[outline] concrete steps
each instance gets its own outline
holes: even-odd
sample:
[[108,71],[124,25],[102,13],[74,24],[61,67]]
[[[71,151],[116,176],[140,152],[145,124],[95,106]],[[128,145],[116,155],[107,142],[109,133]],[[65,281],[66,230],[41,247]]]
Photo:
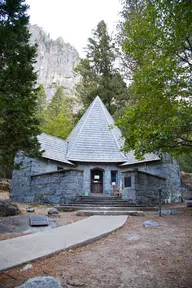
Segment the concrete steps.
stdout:
[[105,210],[78,210],[76,214],[78,216],[93,216],[98,215],[115,216],[125,215],[132,216],[144,216],[144,212],[142,211],[121,211],[111,210],[113,211],[107,210],[109,211]]
[[93,205],[102,206],[106,206],[121,207],[135,206],[134,207],[137,205],[135,203],[131,203],[127,200],[121,199],[123,198],[118,197],[110,196],[112,197],[106,196],[79,196],[77,200],[73,203],[72,202],[73,207],[75,203],[75,205],[85,205],[95,206]]
[[77,205],[66,205],[54,206],[61,212],[65,212],[81,210],[101,211],[138,211],[156,211],[159,209],[156,207],[146,207],[138,206],[132,207],[112,206],[101,206],[95,205],[83,204],[79,205],[75,204]]
[[135,203],[131,203],[127,200],[123,200],[123,199],[118,197],[98,196],[100,197],[92,196],[80,196],[75,202],[68,205],[66,205],[54,206],[60,211],[66,212],[73,211],[77,211],[77,215],[80,216],[106,215],[115,215],[113,216],[119,215],[142,216],[144,215],[144,211],[157,211],[157,207],[149,207],[141,205],[136,205]]

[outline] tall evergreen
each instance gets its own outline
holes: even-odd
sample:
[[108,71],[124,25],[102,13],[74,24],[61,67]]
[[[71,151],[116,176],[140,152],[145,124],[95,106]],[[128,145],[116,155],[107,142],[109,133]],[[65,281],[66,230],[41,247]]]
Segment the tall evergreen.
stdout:
[[112,40],[108,33],[106,25],[104,21],[98,22],[97,28],[93,30],[92,37],[88,39],[88,44],[86,48],[86,55],[85,59],[81,59],[76,71],[80,74],[81,78],[80,82],[76,86],[77,95],[86,109],[97,95],[99,95],[111,114],[114,114],[121,106],[123,102],[128,100],[128,91],[126,85],[117,69],[114,68],[115,62],[115,48]]
[[27,12],[28,6],[26,5],[24,0],[0,0],[0,33],[1,37],[0,50],[0,59],[1,63],[0,78],[0,161],[1,165],[12,165],[15,155],[18,150],[22,150],[27,155],[33,156],[40,155],[39,150],[39,145],[36,137],[39,133],[38,122],[36,118],[37,102],[37,98],[35,86],[37,76],[33,69],[33,65],[35,57],[35,47],[29,46],[29,39],[30,35],[28,30],[29,18]]
[[45,110],[44,113],[43,121],[41,126],[41,130],[46,133],[63,139],[66,139],[69,134],[74,126],[73,104],[74,105],[72,97],[67,97],[64,95],[62,87],[59,87]]

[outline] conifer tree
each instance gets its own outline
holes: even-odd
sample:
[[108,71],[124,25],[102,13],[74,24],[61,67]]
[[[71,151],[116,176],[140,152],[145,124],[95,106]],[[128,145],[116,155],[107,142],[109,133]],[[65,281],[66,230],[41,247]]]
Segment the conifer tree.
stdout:
[[93,30],[92,37],[88,39],[88,44],[86,48],[86,58],[81,60],[75,71],[80,74],[81,78],[80,82],[76,86],[77,95],[83,104],[86,109],[98,94],[110,112],[113,116],[117,110],[121,107],[122,103],[128,101],[128,91],[126,85],[121,76],[118,70],[114,68],[115,60],[115,49],[114,44],[111,38],[108,33],[106,23],[102,21],[98,23],[97,28]]
[[48,134],[64,139],[66,139],[69,134],[74,126],[73,105],[73,100],[71,97],[67,96],[67,97],[64,95],[62,87],[59,87],[56,92],[51,101],[47,106],[47,107],[44,113],[44,118],[43,123],[41,127],[42,131]]
[[35,57],[35,47],[29,46],[29,39],[30,35],[28,29],[29,17],[27,13],[28,6],[26,5],[24,0],[2,0],[0,3],[0,30],[1,34],[0,55],[1,66],[0,75],[0,162],[2,166],[4,164],[9,165],[13,164],[14,156],[18,150],[22,150],[26,155],[35,156],[40,155],[39,150],[39,145],[36,137],[39,133],[38,122],[36,118],[37,100],[36,90],[35,88],[37,76],[33,69],[33,65]]

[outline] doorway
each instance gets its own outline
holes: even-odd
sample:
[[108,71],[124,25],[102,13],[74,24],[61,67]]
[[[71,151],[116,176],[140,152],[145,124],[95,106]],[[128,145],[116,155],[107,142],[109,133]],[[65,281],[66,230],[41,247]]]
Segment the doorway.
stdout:
[[103,193],[103,171],[105,171],[99,168],[95,168],[91,170],[91,193]]

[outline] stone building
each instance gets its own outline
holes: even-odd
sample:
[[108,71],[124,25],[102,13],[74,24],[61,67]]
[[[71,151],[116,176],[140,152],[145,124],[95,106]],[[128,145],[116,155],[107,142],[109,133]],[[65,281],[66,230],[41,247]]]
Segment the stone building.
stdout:
[[38,135],[38,139],[44,152],[41,159],[34,159],[25,157],[18,155],[15,160],[17,164],[22,162],[22,169],[13,171],[11,195],[12,200],[26,202],[41,202],[67,204],[76,200],[80,195],[103,196],[110,196],[119,195],[131,203],[151,205],[157,203],[159,186],[161,187],[164,200],[172,202],[179,201],[180,197],[180,179],[178,162],[166,155],[161,159],[155,154],[147,154],[142,161],[135,159],[133,151],[126,153],[122,152],[123,141],[121,138],[121,131],[114,125],[114,121],[100,98],[97,96],[65,141],[56,137],[45,134]]

